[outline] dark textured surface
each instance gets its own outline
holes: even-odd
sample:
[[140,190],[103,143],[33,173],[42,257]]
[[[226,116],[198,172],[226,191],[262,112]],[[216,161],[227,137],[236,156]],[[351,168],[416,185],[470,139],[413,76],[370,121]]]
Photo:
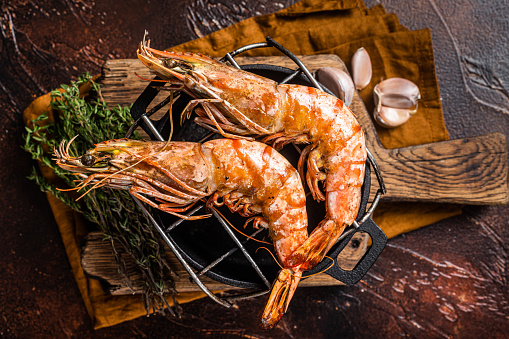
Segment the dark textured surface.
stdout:
[[[237,308],[225,309],[207,299],[184,305],[185,316],[178,321],[157,316],[145,317],[109,328],[94,331],[71,272],[58,231],[45,196],[26,178],[33,163],[21,149],[23,126],[21,114],[32,99],[74,78],[83,71],[99,72],[103,62],[110,58],[134,58],[136,46],[146,28],[159,45],[171,46],[211,32],[253,15],[274,11],[291,4],[294,0],[277,2],[261,1],[257,7],[249,1],[205,0],[172,1],[163,5],[139,1],[61,1],[20,1],[2,2],[0,9],[0,57],[2,61],[0,71],[0,140],[2,144],[0,179],[1,236],[0,245],[0,302],[3,310],[0,319],[0,335],[8,337],[113,337],[328,337],[450,337],[505,337],[509,331],[508,253],[509,225],[509,207],[464,207],[464,214],[391,240],[377,263],[361,283],[348,287],[298,289],[287,314],[275,330],[264,332],[257,328],[258,318],[264,303],[264,298],[239,303]],[[506,1],[391,0],[383,2],[388,12],[396,13],[403,24],[412,29],[428,27],[432,30],[436,63],[446,122],[452,138],[468,137],[496,131],[509,135],[509,84],[507,31],[509,27],[509,6]],[[367,1],[369,7],[378,1]]]

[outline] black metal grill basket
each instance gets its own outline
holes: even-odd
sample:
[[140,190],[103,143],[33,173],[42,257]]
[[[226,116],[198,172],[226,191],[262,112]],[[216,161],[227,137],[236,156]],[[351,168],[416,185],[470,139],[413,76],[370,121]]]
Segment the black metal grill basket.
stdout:
[[[150,213],[140,201],[133,197],[150,219],[163,239],[190,275],[192,280],[212,299],[225,306],[230,306],[232,300],[243,299],[267,293],[280,268],[271,255],[260,247],[272,248],[272,246],[262,244],[254,239],[270,242],[267,231],[262,229],[256,230],[251,227],[242,228],[246,219],[232,213],[225,207],[213,211],[213,217],[194,221],[186,221],[157,210]],[[356,222],[348,228],[329,252],[328,257],[335,259],[357,232],[367,232],[371,238],[371,244],[367,251],[353,270],[344,270],[335,263],[332,267],[330,259],[325,259],[311,270],[304,272],[304,277],[323,271],[338,280],[346,284],[354,284],[362,278],[378,257],[385,246],[387,239],[384,233],[372,220],[371,216],[385,188],[380,172],[374,158],[369,152],[364,183],[362,187],[361,205]],[[291,83],[315,87],[332,94],[327,88],[317,82],[301,61],[294,55],[268,36],[266,41],[245,46],[227,54],[221,61],[228,62],[233,66],[272,79],[279,83]],[[146,109],[157,95],[162,82],[152,81],[132,106],[131,113],[135,121],[127,136],[139,125],[154,140],[167,140],[170,132],[170,117],[167,112],[157,121],[149,118],[155,113],[164,109],[171,99],[167,98],[150,110]],[[272,65],[251,65],[239,66],[233,57],[252,48],[276,48],[297,64],[298,68],[294,70]],[[180,126],[179,121],[181,112],[191,98],[183,92],[172,107],[174,121],[174,132],[172,140],[202,142],[208,138],[220,137],[189,121]],[[242,288],[255,289],[251,292],[222,298],[212,294],[200,279],[203,274],[222,283]],[[308,196],[307,205],[310,232],[325,216],[325,204],[316,202]],[[299,157],[299,148],[289,145],[283,148],[281,152],[295,167]],[[380,187],[368,209],[371,171],[375,172]],[[203,203],[189,211],[188,215],[205,213],[205,208]]]

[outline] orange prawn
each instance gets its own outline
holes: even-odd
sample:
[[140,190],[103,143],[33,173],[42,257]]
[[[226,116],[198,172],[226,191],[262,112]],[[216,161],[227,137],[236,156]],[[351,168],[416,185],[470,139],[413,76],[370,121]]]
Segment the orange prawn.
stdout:
[[[270,146],[254,141],[223,139],[210,140],[204,143],[143,141],[124,139],[117,139],[99,143],[95,147],[79,157],[69,156],[69,144],[64,141],[54,151],[58,165],[66,170],[78,173],[82,180],[78,188],[105,186],[116,189],[127,190],[137,198],[153,207],[182,218],[190,218],[182,213],[199,200],[209,196],[207,207],[226,205],[232,211],[255,220],[253,226],[268,228],[278,259],[283,267],[271,291],[271,297],[281,296],[277,311],[284,313],[296,289],[303,272],[302,265],[291,260],[293,253],[303,245],[308,237],[307,228],[308,224],[305,193],[299,174],[285,158]],[[199,218],[210,215],[194,217]]]

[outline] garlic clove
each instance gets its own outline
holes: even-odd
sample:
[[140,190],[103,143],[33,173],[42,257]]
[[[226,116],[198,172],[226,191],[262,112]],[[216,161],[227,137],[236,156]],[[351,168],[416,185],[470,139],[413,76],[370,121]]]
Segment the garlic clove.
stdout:
[[375,103],[380,102],[381,105],[394,108],[406,109],[414,108],[417,104],[417,102],[420,98],[419,88],[412,82],[406,79],[400,78],[391,78],[383,81],[376,85],[374,89],[375,99]]
[[322,67],[315,72],[315,76],[319,82],[326,86],[329,90],[341,100],[348,106],[351,104],[355,90],[355,87],[353,81],[348,73],[338,68],[332,67]]
[[353,76],[353,80],[357,90],[361,90],[367,86],[370,82],[372,77],[372,66],[371,61],[369,55],[365,49],[361,46],[354,54],[351,61],[351,64]]
[[388,128],[393,128],[401,125],[405,123],[416,113],[416,109],[405,109],[395,108],[379,105],[375,108],[374,117],[375,121],[382,126]]

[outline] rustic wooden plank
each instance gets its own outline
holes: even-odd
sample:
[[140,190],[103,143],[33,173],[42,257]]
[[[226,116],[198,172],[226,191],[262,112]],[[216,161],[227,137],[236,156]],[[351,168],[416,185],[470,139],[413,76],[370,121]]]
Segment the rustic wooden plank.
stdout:
[[[367,146],[374,156],[382,172],[388,193],[381,199],[393,201],[416,201],[445,202],[461,204],[483,204],[490,205],[505,204],[509,202],[507,145],[506,137],[498,132],[473,138],[460,139],[389,150],[382,146],[375,130],[372,120],[359,95],[355,93],[351,108],[358,118],[361,125],[366,132],[366,140]],[[110,60],[103,66],[103,96],[110,105],[128,105],[135,101],[148,83],[137,77],[135,73],[147,78],[152,77],[148,69],[137,60]],[[336,67],[347,70],[342,61],[336,55],[318,55],[314,56],[299,56],[311,71],[324,66]],[[239,64],[270,64],[293,68],[297,67],[286,57],[273,56],[269,57],[240,57],[236,59]],[[162,100],[163,96],[155,99],[152,105]],[[372,177],[375,188],[377,187],[376,179]],[[376,192],[374,188],[371,192],[372,196]]]
[[373,153],[379,165],[389,192],[386,200],[397,200],[420,201],[431,200],[437,202],[443,202],[463,204],[483,204],[488,205],[507,204],[509,196],[507,182],[508,173],[507,144],[505,135],[498,133],[493,133],[487,135],[391,150],[387,150],[380,148],[373,148]]
[[[127,253],[120,253],[122,259],[125,263],[126,273],[128,275],[133,286],[133,290],[130,289],[122,276],[118,273],[114,254],[110,242],[103,240],[103,236],[101,232],[92,232],[87,235],[82,251],[82,266],[84,270],[88,275],[104,282],[105,289],[110,293],[116,295],[138,293],[142,291],[141,276],[132,258]],[[340,267],[348,270],[353,269],[358,261],[366,251],[370,237],[357,233],[353,239],[337,257],[337,261]],[[176,290],[181,292],[200,291],[199,287],[195,284],[190,282],[188,274],[180,263],[165,244],[165,258],[169,264],[180,277],[176,282]],[[302,280],[299,286],[325,286],[342,285],[342,283],[326,274],[319,274]],[[231,290],[239,288],[222,284],[204,276],[201,279],[210,290]]]

